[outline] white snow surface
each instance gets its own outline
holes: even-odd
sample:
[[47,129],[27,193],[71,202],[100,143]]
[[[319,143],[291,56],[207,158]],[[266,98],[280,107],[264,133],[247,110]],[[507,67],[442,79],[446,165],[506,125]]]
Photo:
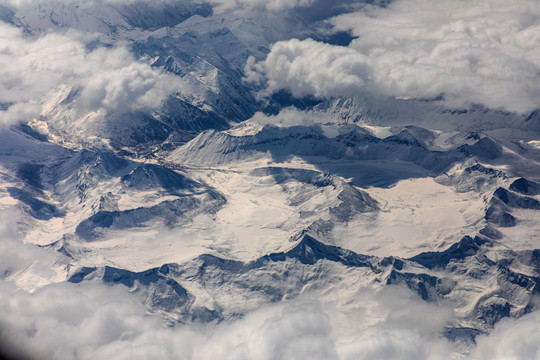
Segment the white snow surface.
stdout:
[[431,178],[421,178],[412,180],[402,180],[389,189],[369,189],[368,191],[381,205],[381,212],[375,217],[361,215],[356,219],[346,224],[340,224],[333,231],[334,238],[339,240],[340,245],[359,253],[381,256],[389,256],[410,257],[425,251],[433,251],[445,249],[458,238],[478,231],[485,225],[483,219],[484,200],[481,194],[471,192],[457,193],[450,188],[439,184]]

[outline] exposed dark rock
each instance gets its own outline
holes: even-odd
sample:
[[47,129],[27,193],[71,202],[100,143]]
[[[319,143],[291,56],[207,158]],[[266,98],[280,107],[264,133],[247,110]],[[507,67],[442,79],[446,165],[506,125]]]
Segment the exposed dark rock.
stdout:
[[514,208],[529,209],[540,210],[540,202],[532,197],[522,196],[516,194],[500,187],[495,191],[493,196],[500,200],[509,207]]
[[491,204],[486,211],[485,219],[490,223],[497,225],[501,227],[511,227],[515,226],[517,222],[515,217],[505,210],[505,207],[498,204]]
[[425,252],[408,259],[418,263],[430,269],[437,267],[442,268],[446,267],[450,261],[459,260],[476,254],[480,247],[488,241],[479,237],[472,238],[469,236],[464,236],[459,242],[454,244],[447,249],[441,252]]
[[510,190],[526,195],[539,195],[540,193],[540,184],[536,183],[537,182],[530,181],[524,178],[519,178],[512,183],[509,188]]
[[65,215],[54,205],[46,202],[42,200],[36,198],[34,194],[33,194],[28,191],[13,187],[6,188],[11,196],[24,204],[26,212],[30,214],[33,217],[40,220],[49,220],[55,217],[61,217]]

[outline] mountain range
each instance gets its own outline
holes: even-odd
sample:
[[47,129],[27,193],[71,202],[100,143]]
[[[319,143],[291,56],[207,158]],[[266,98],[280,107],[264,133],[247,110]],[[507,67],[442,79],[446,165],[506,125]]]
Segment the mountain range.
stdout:
[[[249,63],[260,70],[281,41],[309,39],[343,49],[357,41],[354,33],[331,28],[337,17],[354,12],[389,11],[409,0],[386,2],[341,1],[324,9],[325,1],[254,2],[244,1],[50,1],[5,1],[0,4],[1,35],[0,62],[9,76],[0,82],[0,198],[2,249],[0,257],[1,299],[0,333],[15,355],[23,351],[27,357],[64,359],[93,358],[216,358],[244,359],[357,358],[535,358],[539,357],[537,316],[540,273],[540,118],[538,110],[517,111],[476,103],[456,107],[441,97],[398,97],[368,88],[336,96],[296,95],[294,87],[268,92],[272,79],[267,68],[267,82],[249,79]],[[492,348],[507,331],[519,334],[515,347]]]

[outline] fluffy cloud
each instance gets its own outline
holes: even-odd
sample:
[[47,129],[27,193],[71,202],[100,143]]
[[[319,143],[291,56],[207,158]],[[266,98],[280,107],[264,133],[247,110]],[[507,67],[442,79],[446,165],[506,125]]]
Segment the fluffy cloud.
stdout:
[[538,108],[540,102],[540,3],[532,0],[520,0],[510,3],[503,0],[481,0],[472,2],[463,0],[396,0],[386,7],[371,7],[352,13],[341,15],[330,20],[336,30],[347,30],[357,37],[348,48],[326,45],[310,40],[292,40],[275,44],[266,60],[247,69],[249,79],[254,79],[253,71],[266,76],[268,92],[286,88],[296,95],[313,95],[321,97],[343,96],[362,88],[397,97],[430,98],[444,97],[445,104],[452,107],[466,107],[476,102],[491,108],[502,108],[510,111],[525,112]]
[[314,126],[320,124],[324,124],[328,120],[322,115],[301,111],[294,107],[290,107],[281,110],[277,115],[267,115],[261,112],[257,112],[248,122],[264,126],[265,125],[273,125],[282,127],[301,126]]
[[246,80],[251,82],[262,81],[260,74],[264,74],[266,78],[265,92],[270,93],[282,89],[287,89],[296,97],[313,95],[317,97],[350,96],[362,88],[367,77],[369,69],[366,58],[355,50],[339,46],[334,46],[308,39],[302,41],[295,39],[275,43],[267,57],[263,62],[257,63],[251,57],[245,67]]
[[116,114],[131,110],[159,107],[168,96],[183,89],[186,85],[178,78],[152,68],[147,64],[135,60],[126,48],[98,48],[90,52],[79,39],[82,35],[75,33],[57,34],[51,33],[35,38],[27,38],[21,30],[0,21],[0,104],[4,104],[4,109],[0,113],[0,125],[8,125],[24,120],[29,120],[39,115],[43,98],[52,94],[60,87],[69,87],[77,96],[72,105],[79,114],[91,113]]
[[505,359],[509,360],[528,359],[536,359],[540,358],[540,311],[536,311],[519,319],[502,319],[496,326],[492,333],[478,337],[477,342],[477,347],[474,351],[472,357],[479,360],[488,359]]
[[261,128],[266,125],[271,125],[281,127],[304,126],[317,128],[326,136],[332,138],[338,136],[340,133],[340,126],[330,123],[328,118],[323,114],[298,110],[297,108],[291,107],[282,109],[277,115],[268,115],[261,112],[254,113],[253,117],[239,125],[238,129],[254,131],[260,131]]
[[[216,325],[181,325],[168,329],[159,317],[147,314],[143,305],[123,287],[108,287],[100,283],[72,284],[61,283],[48,285],[30,293],[18,290],[10,283],[0,282],[0,325],[6,338],[15,346],[25,344],[25,349],[33,356],[62,359],[103,359],[107,358],[126,359],[175,358],[210,359],[255,359],[262,360],[294,358],[326,359],[437,359],[452,352],[450,344],[438,335],[448,318],[446,312],[437,312],[436,308],[411,297],[407,290],[393,289],[380,293],[367,290],[358,297],[358,307],[343,314],[338,308],[308,299],[301,299],[262,307],[248,314],[242,319]],[[403,300],[399,304],[389,301],[390,296],[399,297]]]

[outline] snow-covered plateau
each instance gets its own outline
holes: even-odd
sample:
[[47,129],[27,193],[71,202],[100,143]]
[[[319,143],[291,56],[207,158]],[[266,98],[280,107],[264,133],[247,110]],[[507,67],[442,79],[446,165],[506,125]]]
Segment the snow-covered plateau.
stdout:
[[[540,118],[539,53],[540,6],[533,0],[519,0],[510,12],[503,1],[403,0],[384,1],[132,0],[0,0],[0,356],[18,359],[540,359]],[[440,62],[454,55],[450,66]]]

